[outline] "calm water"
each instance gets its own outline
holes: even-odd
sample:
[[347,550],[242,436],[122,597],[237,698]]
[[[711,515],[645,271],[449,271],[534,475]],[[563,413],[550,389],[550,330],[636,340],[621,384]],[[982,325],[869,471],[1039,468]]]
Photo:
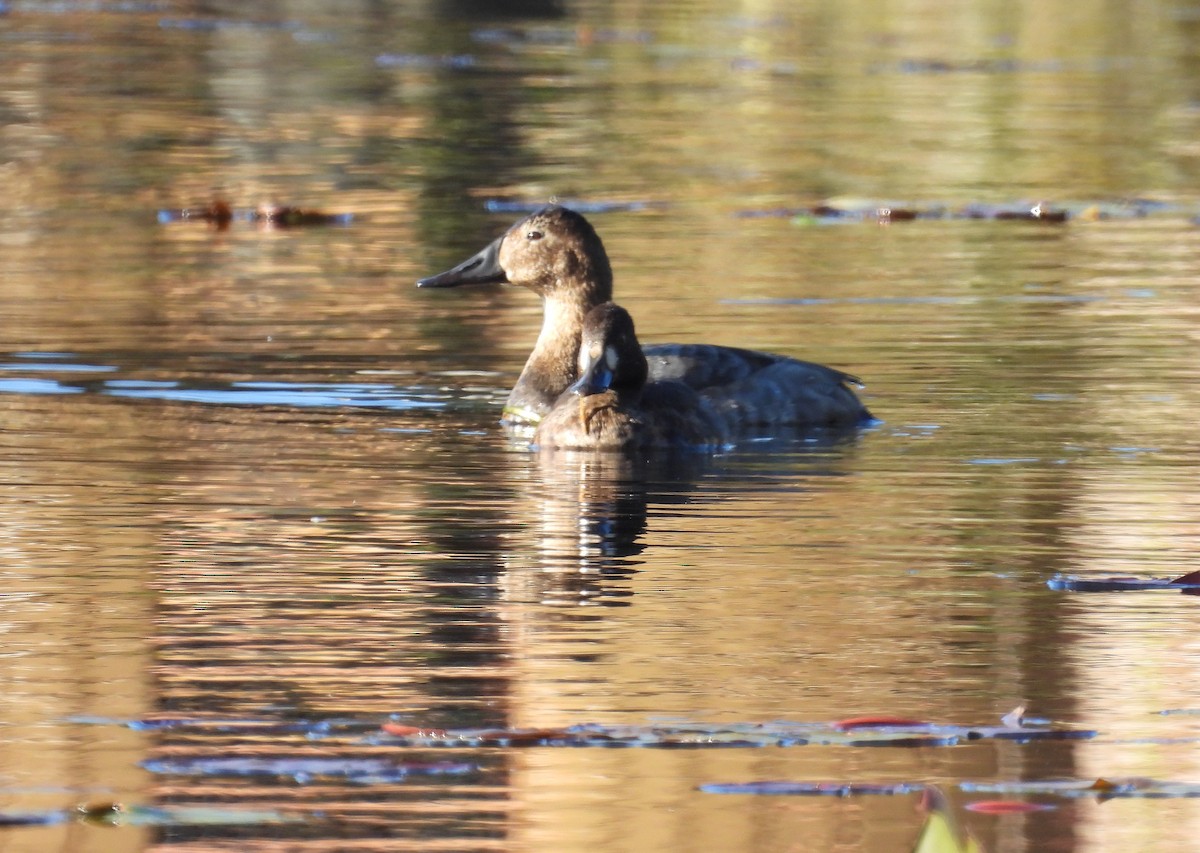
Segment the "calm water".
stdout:
[[[0,815],[4,850],[892,851],[912,848],[925,819],[914,794],[802,797],[719,794],[700,786],[761,781],[937,784],[986,851],[1189,850],[1200,828],[1197,799],[974,793],[962,784],[1059,779],[1200,782],[1197,598],[1162,592],[1086,594],[1050,590],[1052,576],[1172,578],[1198,568],[1200,365],[1200,7],[1188,2],[1058,5],[811,3],[345,3],[0,3],[0,633]],[[809,357],[862,375],[879,425],[839,444],[794,438],[750,444],[718,457],[655,461],[526,452],[494,423],[541,322],[535,298],[511,289],[418,293],[412,282],[479,249],[528,207],[554,197],[585,206],[614,259],[618,293],[647,341],[716,341]],[[892,714],[954,725],[992,725],[1019,704],[1032,716],[1099,732],[1085,740],[977,740],[936,747],[823,745],[688,749],[406,745],[379,734],[382,722],[439,730],[633,726],[663,732]],[[353,215],[348,225],[287,230],[236,219],[226,230],[171,215],[221,198],[243,213],[265,201]],[[969,204],[1025,211],[1037,203],[1072,214],[1065,224],[963,217]],[[1046,803],[1051,811],[993,816],[964,808],[982,798]],[[886,205],[925,216],[881,225],[871,211]],[[804,214],[822,203],[869,215],[834,219]],[[115,826],[70,811],[123,806]]]

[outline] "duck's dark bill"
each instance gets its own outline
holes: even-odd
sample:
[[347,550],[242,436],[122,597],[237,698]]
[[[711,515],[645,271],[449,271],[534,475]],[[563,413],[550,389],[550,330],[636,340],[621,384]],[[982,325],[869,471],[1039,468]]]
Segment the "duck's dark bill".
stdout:
[[436,275],[421,279],[417,283],[417,287],[442,288],[470,284],[507,283],[507,278],[499,263],[499,254],[503,236],[467,260],[452,268]]

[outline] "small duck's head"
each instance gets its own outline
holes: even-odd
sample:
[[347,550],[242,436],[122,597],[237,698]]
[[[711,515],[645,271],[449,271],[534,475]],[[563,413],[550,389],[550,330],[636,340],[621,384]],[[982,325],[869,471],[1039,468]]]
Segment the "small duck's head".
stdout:
[[648,379],[648,363],[637,339],[632,318],[626,310],[613,302],[605,302],[591,309],[585,317],[578,359],[578,379],[567,391],[583,398],[612,390],[626,400],[635,399]]
[[514,224],[507,232],[472,257],[445,272],[419,280],[416,286],[424,288],[443,288],[469,284],[506,283],[526,287],[544,297],[570,298],[591,305],[611,299],[612,271],[604,246],[592,226],[581,214],[557,205],[548,205]]

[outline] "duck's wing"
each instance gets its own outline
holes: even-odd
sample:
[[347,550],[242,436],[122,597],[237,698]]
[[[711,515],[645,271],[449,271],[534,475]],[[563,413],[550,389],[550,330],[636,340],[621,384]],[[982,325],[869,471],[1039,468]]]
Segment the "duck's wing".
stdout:
[[756,351],[709,345],[665,345],[645,348],[652,382],[679,381],[695,390],[724,422],[731,434],[763,426],[841,427],[869,422],[873,418],[849,386],[860,383],[854,376],[823,365]]
[[861,381],[853,375],[820,364],[802,361],[769,353],[733,347],[702,344],[663,344],[642,347],[649,364],[649,381],[678,381],[698,390],[706,389],[743,381],[768,368],[784,363],[792,365],[791,370],[810,373],[812,382],[824,382],[836,385],[863,385]]

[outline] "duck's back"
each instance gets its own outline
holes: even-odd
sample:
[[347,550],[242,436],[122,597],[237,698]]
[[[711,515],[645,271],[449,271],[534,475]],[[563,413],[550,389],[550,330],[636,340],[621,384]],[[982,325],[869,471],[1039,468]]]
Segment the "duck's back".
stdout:
[[704,344],[661,344],[642,347],[648,362],[650,381],[677,381],[696,389],[725,384],[743,379],[779,360],[778,356],[746,349]]
[[776,425],[842,427],[863,423],[871,419],[870,413],[848,386],[859,382],[851,375],[823,365],[747,349],[699,344],[668,344],[644,347],[651,382],[676,381],[695,389],[724,420],[730,433],[747,428]]

